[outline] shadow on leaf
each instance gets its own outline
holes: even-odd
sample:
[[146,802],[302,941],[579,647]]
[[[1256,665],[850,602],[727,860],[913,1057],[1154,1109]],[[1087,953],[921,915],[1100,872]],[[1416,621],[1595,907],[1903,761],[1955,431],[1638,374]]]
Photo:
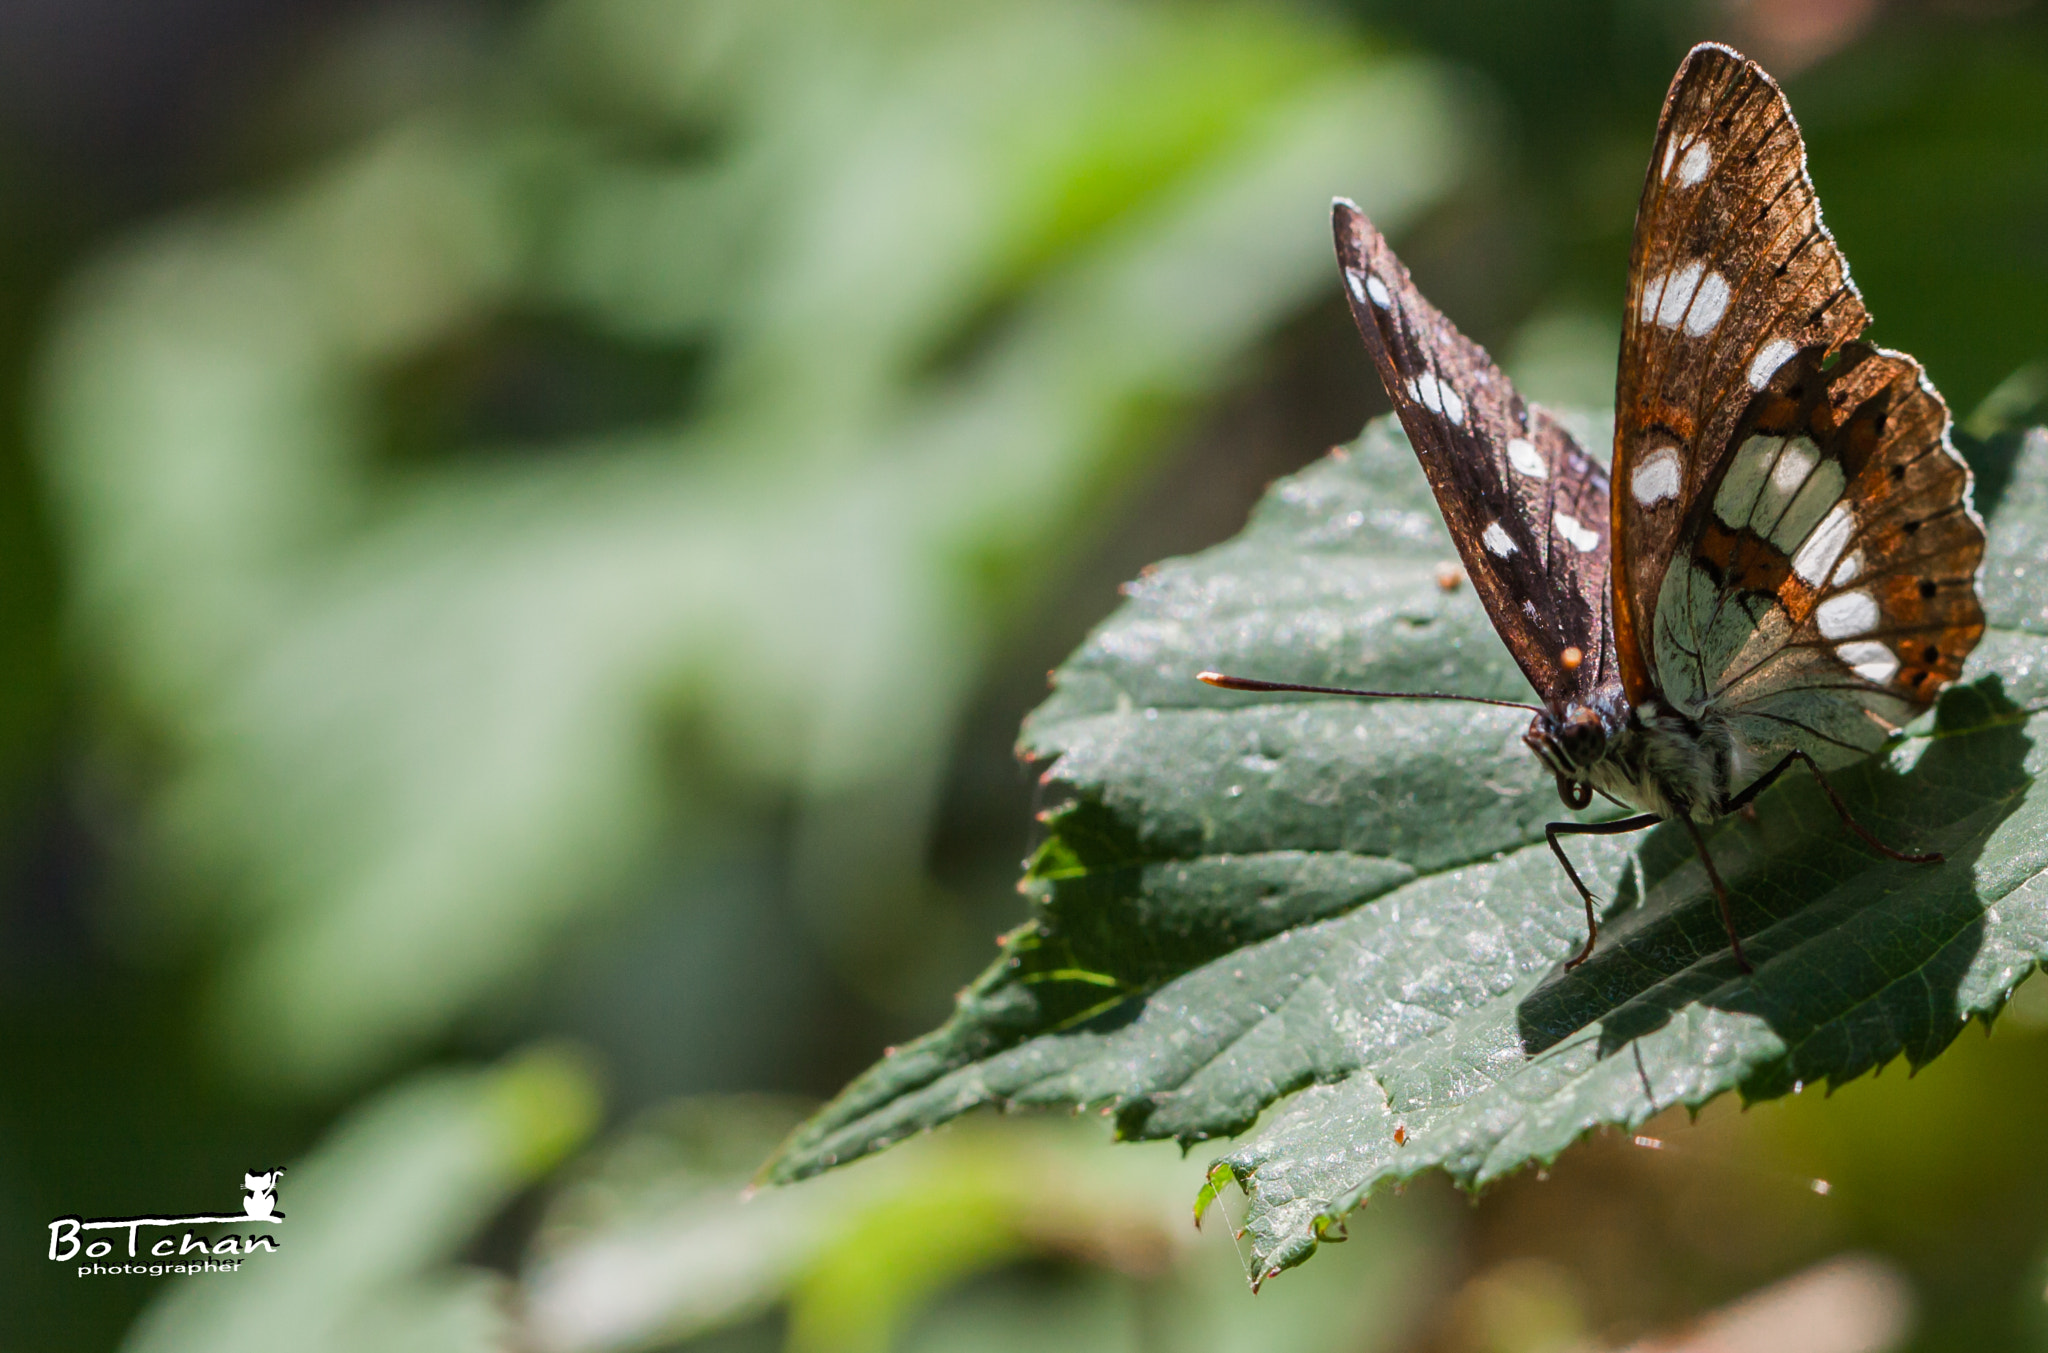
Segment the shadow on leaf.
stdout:
[[1641,906],[1614,918],[1592,960],[1543,983],[1516,1008],[1523,1051],[1534,1057],[1597,1023],[1600,1056],[1612,1056],[1694,1004],[1760,1017],[1786,1045],[1784,1056],[1751,1072],[1739,1087],[1751,1101],[1783,1094],[1810,1080],[1847,1081],[1904,1053],[1916,1067],[1941,1052],[1966,1022],[1957,991],[1984,938],[1984,906],[1976,882],[1980,856],[1993,831],[2023,803],[2028,789],[2026,715],[1993,676],[1945,693],[1926,749],[1904,774],[1880,756],[1830,777],[1854,815],[1882,838],[1910,849],[1939,849],[1947,859],[1937,866],[1888,861],[1869,852],[1842,827],[1816,784],[1795,774],[1760,800],[1755,825],[1733,817],[1709,835],[1709,845],[1730,886],[1738,925],[1757,972],[1749,977],[1735,967],[1706,877],[1679,829],[1660,826],[1638,853]]

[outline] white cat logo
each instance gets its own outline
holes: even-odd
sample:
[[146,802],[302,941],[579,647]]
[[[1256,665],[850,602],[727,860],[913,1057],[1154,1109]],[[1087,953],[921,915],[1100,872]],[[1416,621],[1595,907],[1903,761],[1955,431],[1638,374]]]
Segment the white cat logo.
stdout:
[[[63,1262],[82,1256],[93,1261],[111,1256],[113,1240],[82,1238],[82,1233],[102,1230],[127,1231],[126,1258],[138,1259],[141,1229],[259,1222],[279,1227],[286,1215],[277,1210],[276,1186],[284,1170],[280,1167],[243,1175],[244,1197],[240,1214],[198,1214],[185,1216],[97,1218],[64,1217],[50,1223],[49,1260]],[[274,1251],[280,1247],[274,1236],[261,1234],[204,1237],[187,1230],[181,1240],[166,1236],[149,1243],[148,1252],[155,1264],[81,1264],[78,1274],[196,1272],[240,1268],[240,1256],[259,1250]]]
[[282,1167],[260,1174],[244,1174],[243,1188],[248,1192],[244,1202],[244,1212],[247,1219],[283,1221],[283,1215],[275,1211],[276,1199],[274,1191],[277,1179],[285,1171]]

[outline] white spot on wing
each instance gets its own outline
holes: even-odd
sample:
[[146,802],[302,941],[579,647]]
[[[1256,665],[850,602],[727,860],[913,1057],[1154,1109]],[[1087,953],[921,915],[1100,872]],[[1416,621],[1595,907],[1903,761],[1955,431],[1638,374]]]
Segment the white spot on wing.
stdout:
[[1488,551],[1500,558],[1505,559],[1517,552],[1517,546],[1498,521],[1488,524],[1482,534],[1481,539]]
[[1853,533],[1855,520],[1846,504],[1837,503],[1805,540],[1791,560],[1792,570],[1810,586],[1817,588],[1822,584]]
[[1668,142],[1660,171],[1660,178],[1669,178],[1678,147],[1676,138]]
[[1706,271],[1698,261],[1659,276],[1645,287],[1640,305],[1641,319],[1674,330],[1682,326],[1687,335],[1699,337],[1711,332],[1721,319],[1730,297],[1729,287],[1720,274]]
[[1347,285],[1356,303],[1364,305],[1367,300],[1365,285],[1360,273],[1346,268],[1345,275]]
[[1385,285],[1376,275],[1366,274],[1365,289],[1373,303],[1384,309],[1391,309],[1391,297]]
[[1711,142],[1702,137],[1688,149],[1678,166],[1678,178],[1681,185],[1689,187],[1702,181],[1711,168],[1712,160]]
[[[1679,269],[1658,274],[1645,283],[1640,304],[1640,319],[1646,323],[1659,323],[1672,328],[1691,298],[1692,292],[1697,286],[1702,267],[1696,263]],[[1676,306],[1671,311],[1672,319],[1663,318],[1668,306]]]
[[1714,330],[1725,312],[1730,296],[1729,286],[1719,273],[1708,272],[1700,282],[1693,301],[1683,320],[1685,331],[1693,337],[1702,337]]
[[1507,454],[1512,467],[1524,476],[1540,480],[1546,479],[1548,475],[1547,464],[1532,442],[1523,438],[1512,438],[1507,445]]
[[1840,496],[1844,480],[1838,461],[1823,460],[1819,447],[1809,438],[1802,436],[1785,441],[1749,513],[1747,525],[1788,553],[1798,545]]
[[1681,466],[1679,454],[1675,447],[1666,446],[1653,451],[1635,468],[1631,476],[1631,490],[1637,502],[1646,507],[1667,499],[1675,499],[1681,490]]
[[1859,590],[1830,597],[1816,608],[1815,619],[1821,635],[1830,641],[1848,638],[1869,632],[1877,626],[1879,618],[1879,605],[1870,593]]
[[1834,650],[1837,657],[1852,669],[1854,674],[1870,682],[1880,684],[1889,680],[1899,668],[1899,661],[1886,645],[1871,641],[1856,641],[1837,645]]
[[1575,518],[1562,512],[1556,512],[1554,516],[1554,524],[1559,532],[1581,553],[1587,553],[1597,548],[1601,540],[1597,532],[1584,526]]
[[1860,573],[1863,561],[1862,552],[1858,550],[1851,553],[1844,559],[1836,570],[1831,583],[1838,587],[1853,581]]
[[1770,542],[1789,553],[1801,544],[1842,496],[1845,480],[1844,472],[1839,462],[1831,458],[1822,461],[1811,471],[1804,483],[1769,534]]
[[1805,480],[1819,458],[1818,446],[1808,438],[1800,437],[1791,442],[1780,456],[1770,476],[1771,487],[1788,498]]
[[1408,389],[1411,397],[1433,412],[1439,413],[1452,423],[1462,425],[1465,409],[1464,401],[1448,383],[1440,381],[1433,373],[1424,372],[1408,381]]
[[1798,350],[1797,346],[1787,339],[1779,338],[1771,341],[1758,351],[1749,368],[1747,378],[1752,389],[1761,390],[1767,386],[1771,378]]

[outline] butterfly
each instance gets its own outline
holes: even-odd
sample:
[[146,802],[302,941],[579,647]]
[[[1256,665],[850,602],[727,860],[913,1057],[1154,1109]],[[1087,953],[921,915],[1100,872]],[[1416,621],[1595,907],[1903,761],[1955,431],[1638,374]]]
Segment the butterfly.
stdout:
[[[1586,906],[1587,942],[1568,967],[1592,955],[1598,931],[1594,900],[1560,839],[1682,823],[1706,869],[1738,967],[1752,970],[1701,827],[1745,807],[1796,763],[1814,774],[1844,824],[1869,846],[1894,860],[1940,862],[1887,847],[1853,819],[1825,775],[1869,755],[1954,679],[1985,628],[1977,581],[1986,537],[1971,504],[1971,473],[1950,443],[1948,409],[1914,358],[1860,340],[1870,318],[1821,216],[1801,137],[1782,91],[1760,66],[1725,46],[1702,43],[1684,58],[1664,104],[1636,220],[1618,374],[1612,478],[1550,413],[1525,401],[1487,355],[1430,306],[1372,223],[1348,200],[1335,203],[1333,228],[1353,314],[1487,614],[1541,700],[1524,738],[1574,810],[1600,795],[1639,812],[1616,821],[1551,823],[1546,839]],[[1203,672],[1200,679],[1228,688],[1400,697],[1408,694],[1297,686]]]

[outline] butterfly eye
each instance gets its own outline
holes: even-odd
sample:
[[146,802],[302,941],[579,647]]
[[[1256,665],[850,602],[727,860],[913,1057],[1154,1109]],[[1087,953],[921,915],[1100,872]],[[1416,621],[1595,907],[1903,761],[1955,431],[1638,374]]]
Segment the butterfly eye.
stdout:
[[1592,797],[1592,788],[1589,782],[1571,780],[1561,774],[1556,781],[1560,798],[1566,807],[1575,810],[1583,809],[1589,805]]

